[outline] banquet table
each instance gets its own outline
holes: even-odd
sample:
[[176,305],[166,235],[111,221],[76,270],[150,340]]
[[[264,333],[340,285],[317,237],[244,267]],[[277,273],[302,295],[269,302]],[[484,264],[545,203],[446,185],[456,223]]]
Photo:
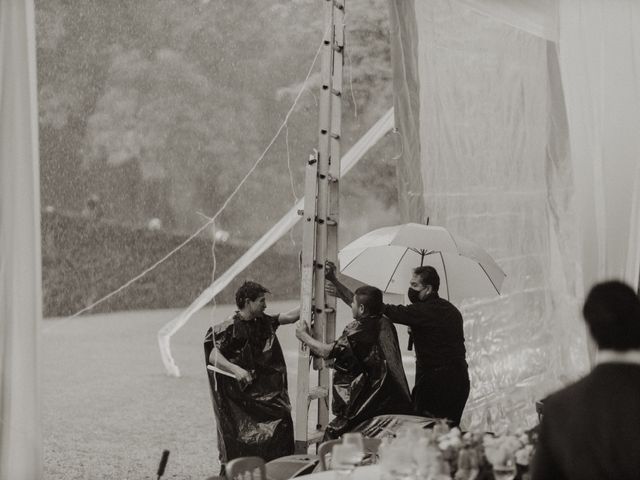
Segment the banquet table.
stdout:
[[337,480],[341,479],[356,480],[380,480],[380,469],[379,465],[370,465],[358,467],[348,476],[332,470],[317,472],[298,477],[297,478],[308,480]]

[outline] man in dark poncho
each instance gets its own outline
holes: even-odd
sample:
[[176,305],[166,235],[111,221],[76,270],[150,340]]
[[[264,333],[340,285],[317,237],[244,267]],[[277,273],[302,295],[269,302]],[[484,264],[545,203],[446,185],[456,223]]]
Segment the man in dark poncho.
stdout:
[[365,286],[356,290],[351,302],[354,321],[347,325],[339,338],[331,344],[326,344],[312,338],[304,323],[299,323],[296,332],[297,337],[308,346],[313,354],[322,358],[334,360],[332,411],[335,416],[325,431],[325,440],[337,438],[344,433],[352,430],[362,422],[378,415],[389,414],[406,414],[411,412],[411,402],[408,386],[403,368],[395,329],[391,323],[381,318],[382,306],[382,292],[375,287]]
[[[391,305],[385,304],[382,308],[382,314],[395,324],[410,326],[415,341],[416,359],[416,382],[412,393],[415,413],[422,416],[449,419],[453,425],[458,426],[470,391],[470,386],[463,328],[463,319],[459,310],[452,304],[438,295],[440,281],[437,271],[432,266],[423,266],[414,269],[407,295],[412,305]],[[349,289],[337,279],[335,265],[328,261],[326,278],[336,287],[337,295],[347,303],[352,295]]]
[[246,282],[236,291],[236,303],[238,310],[227,320],[208,330],[204,344],[206,363],[216,369],[207,369],[210,384],[214,413],[217,421],[218,443],[222,475],[225,463],[240,456],[258,456],[267,461],[294,453],[293,424],[291,416],[291,408],[287,387],[287,374],[283,353],[275,332],[279,325],[294,323],[299,317],[299,309],[273,316],[265,314],[267,289],[255,282]]

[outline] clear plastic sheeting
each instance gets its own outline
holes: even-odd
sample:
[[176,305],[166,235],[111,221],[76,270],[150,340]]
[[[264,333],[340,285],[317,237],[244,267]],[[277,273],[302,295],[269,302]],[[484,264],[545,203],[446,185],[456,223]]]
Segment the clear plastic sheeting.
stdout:
[[[531,425],[536,418],[534,401],[587,369],[586,334],[580,319],[576,281],[577,262],[571,212],[572,178],[568,165],[567,128],[554,48],[546,40],[452,0],[414,1],[415,18],[396,17],[401,38],[414,33],[415,57],[394,55],[396,72],[417,70],[419,79],[419,127],[417,136],[405,140],[420,147],[420,157],[404,157],[398,171],[401,185],[416,182],[405,177],[410,172],[419,172],[423,188],[421,205],[404,212],[409,220],[445,226],[454,234],[462,235],[484,247],[507,274],[500,298],[469,300],[460,305],[465,321],[465,332],[472,387],[462,426],[496,429],[496,422],[509,421]],[[397,109],[396,116],[416,115]],[[400,191],[400,196],[415,196],[415,192]],[[413,67],[399,64],[415,61]],[[549,74],[555,65],[555,78]],[[402,205],[415,205],[406,199]]]

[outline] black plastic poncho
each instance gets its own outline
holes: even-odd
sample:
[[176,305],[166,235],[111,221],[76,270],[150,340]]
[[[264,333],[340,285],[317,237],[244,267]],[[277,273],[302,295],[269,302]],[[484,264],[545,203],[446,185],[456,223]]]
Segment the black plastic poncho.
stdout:
[[283,353],[275,332],[279,324],[278,318],[265,315],[250,321],[244,320],[237,313],[231,318],[215,327],[212,339],[212,328],[207,331],[204,346],[206,363],[210,365],[209,357],[214,345],[226,359],[250,372],[254,380],[243,389],[236,379],[208,370],[213,407],[217,423],[218,443],[221,464],[241,456],[258,456],[267,461],[294,453],[293,427],[290,402],[287,387],[287,374]]
[[411,412],[411,400],[407,383],[402,364],[395,328],[385,319],[378,317],[368,317],[354,321],[347,325],[342,334],[335,342],[329,358],[335,359],[334,363],[332,411],[336,417],[329,424],[325,432],[325,439],[337,438],[344,433],[352,430],[362,422],[375,416],[385,414],[405,414]]

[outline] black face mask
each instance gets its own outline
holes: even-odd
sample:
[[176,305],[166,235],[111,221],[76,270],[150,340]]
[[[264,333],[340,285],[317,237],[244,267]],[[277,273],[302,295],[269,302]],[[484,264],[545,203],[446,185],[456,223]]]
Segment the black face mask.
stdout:
[[416,290],[412,288],[409,288],[407,294],[410,302],[412,303],[416,303],[420,302],[420,294],[421,290]]

